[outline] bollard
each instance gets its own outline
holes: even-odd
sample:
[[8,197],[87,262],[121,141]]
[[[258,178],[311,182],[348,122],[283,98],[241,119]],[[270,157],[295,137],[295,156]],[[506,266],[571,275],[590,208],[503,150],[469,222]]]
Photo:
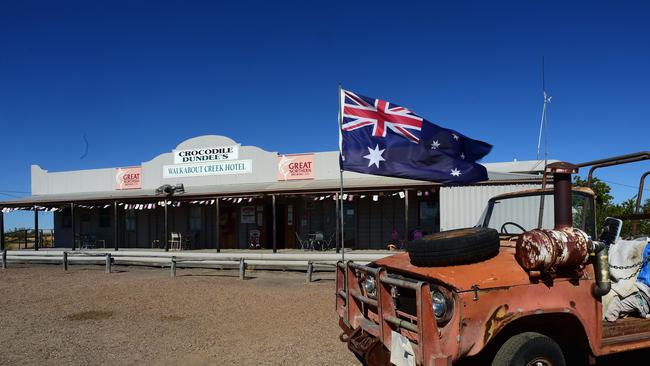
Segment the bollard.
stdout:
[[63,254],[63,259],[64,271],[68,271],[68,253],[64,251]]
[[7,267],[7,251],[6,249],[2,251],[2,269],[6,269]]
[[239,278],[240,280],[244,280],[245,278],[245,272],[246,266],[244,258],[240,258],[239,274]]
[[111,264],[112,260],[111,255],[112,254],[108,253],[106,255],[106,262],[105,273],[109,274],[110,273],[112,272]]
[[171,260],[171,276],[172,278],[176,277],[176,261],[175,257],[172,257]]
[[312,282],[313,266],[313,261],[308,261],[307,276],[307,283],[311,283]]

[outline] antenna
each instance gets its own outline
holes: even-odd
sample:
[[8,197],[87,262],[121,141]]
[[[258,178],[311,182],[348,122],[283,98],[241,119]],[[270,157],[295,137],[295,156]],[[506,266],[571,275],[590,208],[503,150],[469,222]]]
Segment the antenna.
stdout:
[[[548,137],[547,114],[547,109],[552,97],[547,94],[545,86],[545,70],[544,57],[542,57],[542,85],[544,102],[543,103],[543,108],[538,140],[537,153],[537,160],[540,161],[540,154],[542,134],[544,132],[545,147],[544,158],[544,177],[542,185],[542,189],[545,187],[546,177],[546,171],[548,163]],[[540,202],[538,218],[538,228],[542,228],[544,213],[545,199],[545,195],[540,195]]]
[[540,160],[540,154],[542,138],[542,134],[544,133],[545,141],[545,160],[548,156],[548,142],[547,119],[547,112],[548,104],[550,104],[552,97],[547,94],[545,86],[545,72],[544,57],[542,57],[542,79],[543,99],[544,97],[542,116],[540,124],[538,140],[537,151],[537,160]]

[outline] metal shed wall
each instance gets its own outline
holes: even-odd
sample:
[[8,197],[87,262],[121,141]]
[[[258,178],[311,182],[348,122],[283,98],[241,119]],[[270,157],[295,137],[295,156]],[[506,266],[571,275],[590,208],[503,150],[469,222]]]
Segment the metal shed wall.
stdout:
[[[440,230],[442,231],[475,226],[478,222],[490,198],[500,194],[530,189],[540,188],[540,184],[517,184],[515,185],[496,185],[474,186],[446,187],[441,187],[440,192]],[[539,211],[532,209],[525,211],[536,217]]]

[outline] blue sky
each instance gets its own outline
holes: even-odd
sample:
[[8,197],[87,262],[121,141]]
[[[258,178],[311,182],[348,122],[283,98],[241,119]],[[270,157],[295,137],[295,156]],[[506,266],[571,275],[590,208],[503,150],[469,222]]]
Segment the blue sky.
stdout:
[[[576,162],[650,149],[650,46],[650,6],[642,2],[436,2],[360,3],[353,5],[333,1],[218,4],[210,1],[3,1],[0,5],[0,128],[2,136],[0,199],[27,195],[30,190],[30,163],[52,171],[136,165],[172,148],[186,138],[204,134],[224,134],[244,144],[284,153],[332,150],[337,148],[337,85],[404,105],[433,122],[495,145],[485,162],[534,159],[542,105],[540,60],[545,57],[547,90],[553,97],[549,113],[549,157]],[[599,176],[611,183],[617,201],[634,196],[640,173],[650,169],[650,162],[602,171]],[[6,226],[31,225],[29,215],[9,214]],[[85,150],[84,133],[89,143],[88,154],[81,160]]]

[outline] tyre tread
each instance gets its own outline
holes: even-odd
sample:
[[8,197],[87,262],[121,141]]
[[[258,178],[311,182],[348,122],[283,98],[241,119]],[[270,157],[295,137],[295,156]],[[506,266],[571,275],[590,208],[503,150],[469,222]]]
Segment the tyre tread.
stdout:
[[498,254],[499,248],[499,238],[497,230],[486,228],[475,227],[473,228],[461,229],[443,232],[427,236],[421,239],[413,241],[407,243],[407,248],[412,264],[418,266],[444,266],[457,265],[478,262],[488,259]]

